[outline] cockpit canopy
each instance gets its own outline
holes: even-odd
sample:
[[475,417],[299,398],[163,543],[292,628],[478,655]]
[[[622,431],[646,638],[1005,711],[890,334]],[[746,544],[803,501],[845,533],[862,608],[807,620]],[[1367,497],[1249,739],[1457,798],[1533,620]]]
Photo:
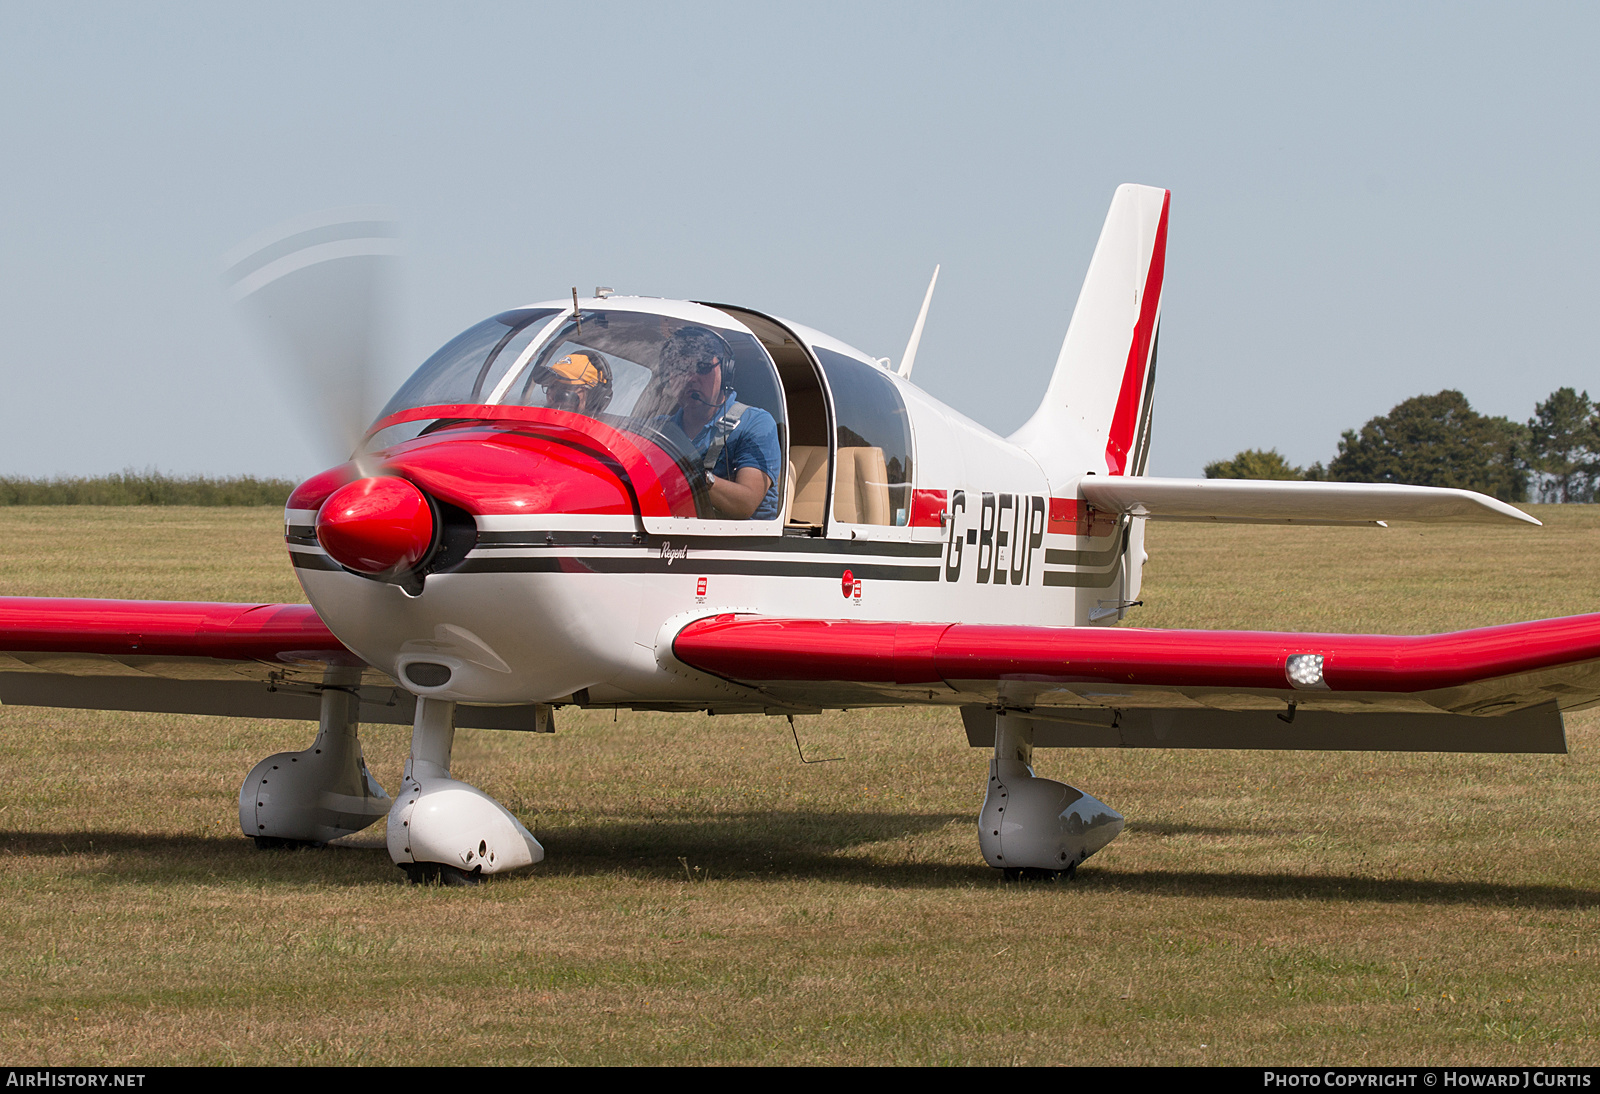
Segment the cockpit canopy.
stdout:
[[[720,373],[722,398],[766,411],[776,429],[776,448],[769,471],[770,490],[755,519],[814,533],[829,523],[905,526],[911,521],[912,433],[904,401],[882,365],[818,334],[745,309],[666,300],[630,298],[586,301],[578,312],[560,302],[509,310],[469,328],[432,355],[399,390],[379,416],[380,424],[398,415],[404,420],[379,429],[368,441],[368,450],[380,450],[474,418],[472,407],[534,407],[582,415],[660,447],[694,484],[711,468],[704,429],[692,440],[680,427],[687,399],[718,398],[703,354],[684,351],[684,343],[707,344],[696,329],[726,349],[734,364]],[[714,515],[697,485],[695,503],[702,517]],[[438,418],[405,412],[440,407]]]
[[403,410],[424,406],[458,404],[549,407],[584,414],[624,429],[633,424],[658,425],[678,408],[684,362],[664,353],[676,333],[695,326],[711,330],[731,349],[735,365],[722,376],[724,389],[736,391],[741,402],[767,410],[781,424],[784,412],[774,365],[757,340],[746,331],[726,325],[650,312],[619,310],[581,310],[575,317],[569,308],[533,307],[504,312],[472,327],[445,345],[422,365],[381,412],[380,420]]

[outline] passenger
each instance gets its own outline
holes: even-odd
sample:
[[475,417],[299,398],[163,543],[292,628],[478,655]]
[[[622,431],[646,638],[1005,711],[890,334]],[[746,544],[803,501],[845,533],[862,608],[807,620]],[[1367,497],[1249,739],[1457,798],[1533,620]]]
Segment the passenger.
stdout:
[[690,325],[675,332],[663,348],[660,358],[661,373],[677,403],[677,410],[665,418],[690,438],[701,461],[699,470],[708,489],[710,501],[719,516],[734,519],[768,520],[777,518],[780,447],[775,420],[766,410],[738,403],[733,385],[733,356],[726,341],[710,329]]
[[603,411],[610,401],[613,393],[612,370],[602,355],[593,351],[569,353],[549,366],[540,381],[545,397],[545,407],[592,416]]

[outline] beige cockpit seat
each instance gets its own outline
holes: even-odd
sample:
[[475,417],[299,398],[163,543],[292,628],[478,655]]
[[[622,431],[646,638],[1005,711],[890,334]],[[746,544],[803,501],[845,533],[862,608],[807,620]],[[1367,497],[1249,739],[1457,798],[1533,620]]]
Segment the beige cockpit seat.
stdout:
[[[834,519],[844,523],[886,525],[891,524],[890,487],[884,451],[876,447],[844,447],[837,450],[837,466],[833,504]],[[821,446],[791,446],[787,490],[787,524],[822,526],[824,520],[829,450]]]
[[820,527],[824,520],[827,486],[828,450],[827,446],[809,446],[791,445],[790,450],[786,495],[786,523]]
[[835,519],[847,523],[886,525],[891,524],[888,474],[883,449],[876,447],[841,447],[838,451],[834,505]]

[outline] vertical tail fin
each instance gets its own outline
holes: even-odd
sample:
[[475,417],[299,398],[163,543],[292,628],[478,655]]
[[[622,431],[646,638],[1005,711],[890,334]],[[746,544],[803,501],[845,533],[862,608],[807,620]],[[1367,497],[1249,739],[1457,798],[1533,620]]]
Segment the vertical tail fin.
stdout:
[[1044,399],[1032,417],[1009,439],[1037,458],[1054,489],[1083,474],[1141,475],[1147,460],[1170,191],[1126,183],[1117,188]]

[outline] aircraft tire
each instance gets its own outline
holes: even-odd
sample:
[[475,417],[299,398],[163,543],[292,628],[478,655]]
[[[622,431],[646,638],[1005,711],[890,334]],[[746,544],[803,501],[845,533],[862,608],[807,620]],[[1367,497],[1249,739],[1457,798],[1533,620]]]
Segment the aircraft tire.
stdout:
[[471,887],[481,884],[484,879],[480,869],[474,868],[471,872],[446,864],[419,862],[399,864],[411,884],[420,885],[436,884],[442,887]]
[[326,846],[324,842],[308,840],[266,836],[254,836],[253,840],[258,850],[275,851],[289,851],[307,849],[319,849]]

